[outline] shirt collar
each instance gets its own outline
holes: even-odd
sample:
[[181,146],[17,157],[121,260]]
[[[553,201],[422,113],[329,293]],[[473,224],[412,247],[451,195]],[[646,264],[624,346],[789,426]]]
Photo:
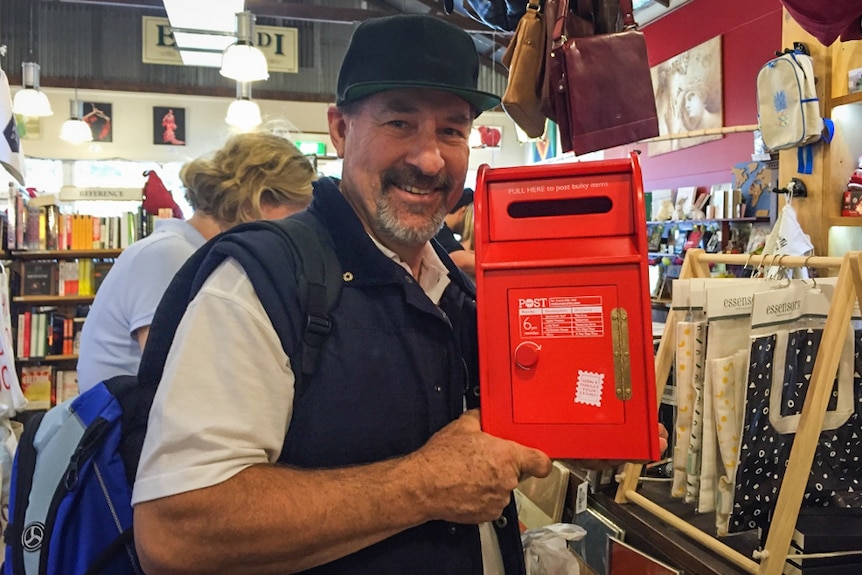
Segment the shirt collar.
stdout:
[[[416,281],[433,303],[438,304],[446,287],[450,284],[448,270],[432,247],[430,243],[425,243],[420,256],[419,275]],[[370,234],[369,237],[383,254],[412,274],[409,265],[402,261],[399,255],[385,246]]]

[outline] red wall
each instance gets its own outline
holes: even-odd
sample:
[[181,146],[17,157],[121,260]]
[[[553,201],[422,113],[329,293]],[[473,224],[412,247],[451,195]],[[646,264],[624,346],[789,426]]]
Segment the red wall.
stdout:
[[[776,50],[781,50],[782,11],[779,0],[693,0],[665,16],[643,27],[651,67],[717,36],[722,36],[722,64],[724,127],[756,124],[755,84],[757,72],[765,62],[773,57]],[[605,155],[610,157],[627,155],[632,149],[640,149],[645,191],[694,185],[708,189],[712,184],[731,181],[731,169],[734,164],[750,160],[753,149],[753,136],[751,131],[726,135],[721,139],[649,158],[646,144],[621,147]]]

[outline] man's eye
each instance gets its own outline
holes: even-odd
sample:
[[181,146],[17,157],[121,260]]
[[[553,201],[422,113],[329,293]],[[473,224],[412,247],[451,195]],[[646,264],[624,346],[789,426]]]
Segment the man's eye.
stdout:
[[406,122],[402,120],[392,120],[387,123],[393,127],[402,128],[407,126],[407,122]]

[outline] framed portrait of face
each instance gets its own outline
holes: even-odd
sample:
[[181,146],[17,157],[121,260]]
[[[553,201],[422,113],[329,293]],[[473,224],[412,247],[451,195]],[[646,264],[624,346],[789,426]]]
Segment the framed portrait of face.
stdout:
[[[723,124],[722,77],[722,50],[721,37],[717,36],[651,68],[651,73],[659,124],[659,135],[663,136],[721,128]],[[696,145],[721,138],[721,133],[694,137],[679,138],[648,143],[649,156],[653,156]]]
[[153,109],[153,145],[169,145],[182,146],[186,144],[185,121],[185,109],[177,107],[165,107],[155,106]]

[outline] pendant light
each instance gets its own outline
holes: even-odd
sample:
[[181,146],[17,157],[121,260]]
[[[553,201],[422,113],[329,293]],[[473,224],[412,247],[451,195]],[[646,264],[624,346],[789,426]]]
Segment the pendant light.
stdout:
[[88,123],[82,120],[83,117],[84,103],[77,98],[77,88],[74,99],[70,99],[70,118],[63,123],[60,134],[60,139],[73,144],[79,144],[92,141],[93,140],[91,127]]
[[[19,115],[31,117],[38,117],[51,116],[53,112],[46,94],[40,90],[39,77],[40,65],[33,61],[22,62],[22,83],[23,89],[18,91],[13,98],[13,112]],[[33,54],[33,12],[35,3],[30,4],[29,56],[32,60]]]
[[228,124],[242,131],[250,131],[259,125],[262,121],[260,110],[258,104],[251,99],[251,84],[247,82],[237,82],[237,97],[228,108],[225,120]]
[[80,55],[77,53],[75,60],[74,91],[74,98],[70,100],[70,118],[63,123],[60,133],[60,139],[69,143],[77,145],[87,142],[91,142],[93,139],[91,127],[87,122],[83,121],[84,113],[84,103],[78,99],[78,65],[80,61]]
[[39,89],[39,65],[34,62],[22,62],[22,81],[23,89],[18,91],[15,95],[13,101],[13,110],[15,114],[32,117],[38,117],[51,116],[53,112],[46,94]]
[[269,75],[265,55],[253,44],[253,36],[255,16],[248,10],[236,13],[236,33],[237,41],[226,48],[223,53],[220,75],[242,82],[248,82],[268,79]]

